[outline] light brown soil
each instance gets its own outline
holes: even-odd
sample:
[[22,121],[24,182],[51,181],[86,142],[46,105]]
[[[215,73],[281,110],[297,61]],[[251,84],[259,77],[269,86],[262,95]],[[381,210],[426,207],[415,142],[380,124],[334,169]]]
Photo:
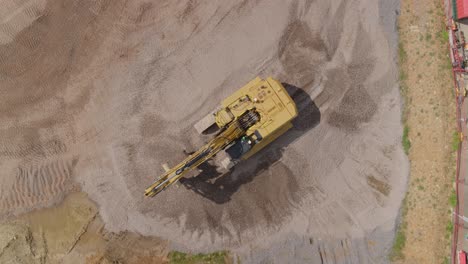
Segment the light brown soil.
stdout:
[[33,212],[25,214],[12,221],[0,225],[0,263],[36,264],[43,263],[67,263],[71,264],[78,263],[94,264],[121,263],[131,264],[150,263],[167,263],[167,243],[155,238],[146,238],[139,235],[126,232],[118,234],[113,234],[105,231],[96,207],[83,193],[72,193],[57,207]]
[[[393,237],[395,221],[406,184],[407,162],[400,145],[400,100],[397,83],[395,18],[398,7],[397,1],[283,1],[154,1],[101,0],[97,1],[48,1],[40,16],[5,45],[0,46],[0,91],[4,102],[0,106],[0,182],[0,217],[10,218],[22,212],[51,205],[73,190],[81,187],[96,203],[108,231],[132,231],[169,240],[173,248],[192,251],[232,250],[246,262],[270,262],[287,263],[289,259],[362,263],[384,262]],[[207,139],[196,134],[193,124],[216,106],[221,100],[257,75],[274,76],[282,81],[298,105],[299,115],[292,130],[261,152],[224,175],[213,174],[209,165],[199,177],[187,179],[179,188],[171,188],[152,200],[143,197],[143,191],[162,171],[161,164],[167,162],[172,165],[184,157],[182,150],[193,150]]]
[[406,245],[403,251],[405,258],[401,263],[443,263],[449,255],[449,241],[450,233],[445,229],[451,218],[448,203],[448,198],[452,189],[452,182],[455,174],[454,169],[453,151],[451,144],[452,136],[456,129],[454,125],[455,107],[452,91],[453,84],[446,40],[442,37],[441,32],[444,28],[444,15],[441,1],[436,0],[414,1],[403,0],[399,24],[401,41],[408,57],[403,61],[402,70],[407,76],[405,87],[407,91],[407,123],[410,130],[409,137],[412,145],[409,155],[411,163],[409,187],[406,201],[407,213],[403,220],[406,225]]

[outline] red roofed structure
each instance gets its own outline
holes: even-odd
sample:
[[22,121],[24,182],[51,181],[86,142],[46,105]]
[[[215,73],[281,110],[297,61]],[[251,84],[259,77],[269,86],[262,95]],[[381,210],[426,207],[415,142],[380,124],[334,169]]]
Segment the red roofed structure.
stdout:
[[465,252],[464,251],[460,251],[459,254],[459,264],[466,264],[466,261],[467,257]]
[[468,0],[453,0],[453,14],[454,19],[458,20],[461,19],[468,18]]

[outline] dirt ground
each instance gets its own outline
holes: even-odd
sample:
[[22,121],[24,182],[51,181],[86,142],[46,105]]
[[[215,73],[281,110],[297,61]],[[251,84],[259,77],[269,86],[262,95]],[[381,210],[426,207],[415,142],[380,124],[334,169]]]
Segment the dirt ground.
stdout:
[[24,214],[9,222],[0,224],[0,263],[36,264],[43,263],[73,263],[99,264],[122,263],[134,264],[145,263],[167,263],[167,243],[157,238],[146,238],[132,233],[124,232],[117,234],[109,233],[104,229],[104,225],[98,214],[96,206],[82,193],[72,193],[57,207],[42,210]]
[[403,250],[404,259],[398,262],[405,263],[444,263],[450,255],[450,242],[451,230],[446,230],[451,220],[449,205],[449,196],[453,189],[453,180],[455,176],[455,169],[454,150],[452,146],[453,134],[456,130],[455,123],[455,104],[453,92],[453,83],[450,60],[448,56],[447,40],[441,33],[445,31],[443,1],[432,0],[418,1],[402,0],[401,15],[399,21],[401,46],[404,51],[402,67],[407,100],[407,122],[411,144],[409,156],[411,162],[408,192],[405,204],[407,213],[404,219],[406,239],[406,244]]
[[[171,249],[195,252],[228,249],[246,263],[286,263],[293,258],[299,263],[386,263],[400,204],[406,190],[408,163],[401,147],[401,103],[398,87],[396,18],[399,8],[398,1],[345,0],[289,1],[159,1],[153,2],[113,0],[85,1],[28,1],[6,0],[7,17],[0,28],[0,91],[2,98],[0,109],[0,217],[9,221],[21,213],[55,204],[71,191],[82,190],[95,202],[107,232],[127,231],[167,240]],[[182,150],[194,150],[208,138],[196,134],[193,124],[216,107],[220,101],[257,75],[274,76],[283,82],[300,109],[294,128],[263,151],[224,175],[210,174],[208,165],[202,175],[192,178],[152,199],[144,198],[143,191],[162,171],[161,164],[167,162],[172,165],[184,157]]]

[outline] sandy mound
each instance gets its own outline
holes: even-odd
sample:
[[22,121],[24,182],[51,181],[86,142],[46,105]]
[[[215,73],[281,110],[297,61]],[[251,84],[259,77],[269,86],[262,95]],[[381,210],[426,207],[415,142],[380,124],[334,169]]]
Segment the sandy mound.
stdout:
[[[41,18],[17,35],[14,42],[0,47],[1,91],[6,102],[0,106],[1,130],[0,153],[4,159],[2,163],[2,216],[53,203],[74,186],[72,178],[97,202],[106,227],[112,231],[128,230],[169,239],[178,248],[188,250],[231,249],[244,256],[245,261],[278,260],[294,256],[298,259],[350,259],[358,264],[382,259],[391,242],[396,217],[406,181],[407,164],[400,146],[400,108],[395,61],[395,0],[381,5],[371,0],[347,1],[223,1],[206,3],[201,1],[174,2],[110,1],[85,1],[79,6],[49,2]],[[161,163],[175,164],[184,157],[182,150],[194,150],[209,138],[198,136],[192,125],[211,110],[225,97],[257,75],[265,77],[271,75],[283,81],[299,108],[299,115],[292,130],[259,154],[241,164],[228,174],[218,175],[208,163],[198,177],[185,179],[178,188],[172,188],[153,199],[144,198],[143,191],[162,171]],[[33,47],[25,47],[19,44],[38,38]],[[294,255],[282,254],[280,248]]]

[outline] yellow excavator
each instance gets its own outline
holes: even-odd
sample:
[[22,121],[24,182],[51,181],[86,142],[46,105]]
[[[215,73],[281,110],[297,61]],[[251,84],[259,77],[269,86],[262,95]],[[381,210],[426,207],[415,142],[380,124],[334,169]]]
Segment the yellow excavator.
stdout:
[[217,109],[194,125],[199,134],[216,125],[219,130],[212,140],[172,168],[163,165],[166,172],[155,182],[145,190],[145,195],[150,197],[154,196],[179,180],[183,175],[222,152],[225,157],[220,163],[224,168],[229,169],[240,161],[248,158],[273,141],[292,127],[291,121],[298,115],[296,105],[280,82],[272,78],[262,79],[257,77],[246,85],[224,100]]

